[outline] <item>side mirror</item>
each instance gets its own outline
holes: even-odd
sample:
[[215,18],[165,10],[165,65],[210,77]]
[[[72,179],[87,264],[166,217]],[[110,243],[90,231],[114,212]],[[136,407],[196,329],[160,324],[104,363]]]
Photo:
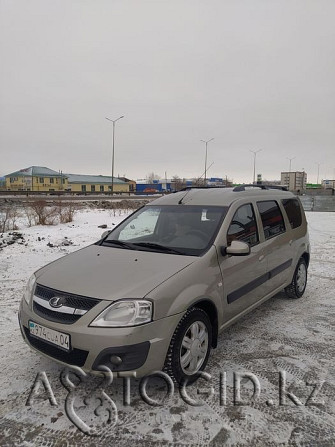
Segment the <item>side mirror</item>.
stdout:
[[108,234],[113,230],[106,230],[108,231],[104,231],[102,234],[101,239],[103,239],[108,236]]
[[[250,247],[247,243],[240,241],[234,240],[229,247],[221,247],[221,253],[223,254],[235,256],[246,256],[250,254]],[[222,248],[224,248],[224,254],[223,252]]]

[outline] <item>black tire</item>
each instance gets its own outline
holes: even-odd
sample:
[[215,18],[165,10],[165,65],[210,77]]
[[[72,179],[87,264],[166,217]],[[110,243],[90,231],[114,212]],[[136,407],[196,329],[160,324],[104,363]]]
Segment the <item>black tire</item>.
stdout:
[[[165,361],[164,370],[171,378],[175,383],[182,384],[186,380],[188,385],[199,379],[199,372],[204,370],[207,364],[208,358],[210,353],[212,341],[212,326],[209,318],[206,312],[199,308],[194,307],[188,310],[181,319],[176,328],[170,343]],[[206,328],[208,337],[207,346],[202,347],[203,350],[208,349],[203,359],[198,361],[202,361],[201,365],[194,374],[186,374],[181,364],[181,356],[186,349],[182,346],[184,338],[196,322],[199,322],[198,327],[203,329]]]
[[[305,291],[307,283],[307,266],[304,258],[300,258],[295,270],[291,284],[286,287],[285,290],[286,295],[290,298],[295,299],[302,297]],[[304,278],[301,277],[304,275]]]

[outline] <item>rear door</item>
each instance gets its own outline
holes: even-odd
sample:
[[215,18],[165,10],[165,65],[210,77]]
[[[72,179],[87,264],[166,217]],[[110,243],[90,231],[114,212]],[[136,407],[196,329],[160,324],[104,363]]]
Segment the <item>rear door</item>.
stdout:
[[262,226],[261,228],[262,234],[262,239],[264,236],[264,246],[267,265],[267,269],[268,279],[266,283],[266,293],[271,293],[276,289],[284,286],[285,284],[293,262],[293,250],[290,229],[286,228],[282,212],[276,200],[265,200],[263,201],[257,201],[257,209],[259,213]]
[[226,219],[229,223],[225,237],[225,241],[222,240],[223,245],[229,246],[233,240],[237,240],[245,242],[250,245],[251,251],[249,255],[245,256],[234,256],[228,255],[218,257],[223,278],[223,287],[224,323],[239,315],[243,311],[258,301],[265,295],[266,267],[266,263],[263,244],[260,241],[253,203],[247,203],[237,207],[232,207],[227,214]]

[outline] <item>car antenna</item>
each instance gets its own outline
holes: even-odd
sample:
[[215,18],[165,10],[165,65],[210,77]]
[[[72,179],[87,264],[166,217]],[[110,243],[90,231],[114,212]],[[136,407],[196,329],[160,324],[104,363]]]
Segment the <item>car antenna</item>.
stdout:
[[178,202],[178,204],[183,204],[183,201],[184,199],[188,194],[192,188],[190,187],[189,187],[184,195]]

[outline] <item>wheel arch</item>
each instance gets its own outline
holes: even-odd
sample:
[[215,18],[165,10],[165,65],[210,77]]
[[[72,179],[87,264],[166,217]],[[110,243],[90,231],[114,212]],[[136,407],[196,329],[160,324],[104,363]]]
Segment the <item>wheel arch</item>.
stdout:
[[308,252],[304,252],[301,257],[304,259],[307,267],[308,269],[310,258],[310,254]]
[[218,314],[216,306],[211,300],[207,299],[202,299],[198,301],[193,303],[192,304],[189,308],[189,309],[194,308],[194,307],[199,308],[206,312],[211,322],[212,328],[212,345],[211,343],[212,348],[216,348],[217,346],[218,332]]

